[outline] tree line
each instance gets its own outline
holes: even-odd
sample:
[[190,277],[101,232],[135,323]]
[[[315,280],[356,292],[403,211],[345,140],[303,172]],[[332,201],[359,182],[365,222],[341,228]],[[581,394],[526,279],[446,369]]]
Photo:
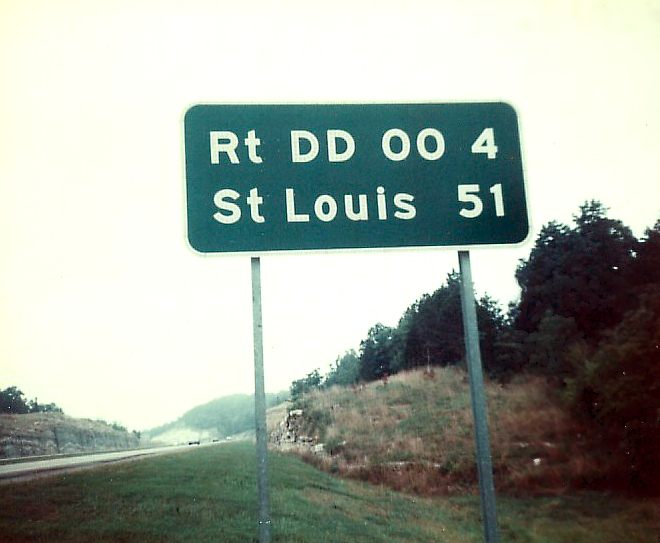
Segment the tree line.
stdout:
[[0,391],[0,413],[11,414],[44,413],[62,413],[62,409],[53,403],[43,404],[38,403],[37,398],[26,400],[22,391],[15,386],[11,386]]
[[[571,225],[553,221],[543,226],[527,259],[520,260],[514,275],[521,290],[520,298],[503,311],[497,301],[487,295],[476,301],[483,369],[491,379],[505,382],[524,372],[544,375],[556,388],[573,414],[584,420],[601,448],[625,460],[627,483],[637,487],[660,483],[660,467],[656,466],[660,453],[660,220],[638,240],[621,221],[607,217],[607,209],[599,201],[589,201],[581,206]],[[440,288],[414,302],[404,313],[395,328],[378,323],[371,327],[357,351],[351,350],[338,357],[325,376],[317,370],[292,383],[291,394],[295,398],[309,389],[371,381],[421,366],[465,365],[460,298],[460,275],[452,271]]]

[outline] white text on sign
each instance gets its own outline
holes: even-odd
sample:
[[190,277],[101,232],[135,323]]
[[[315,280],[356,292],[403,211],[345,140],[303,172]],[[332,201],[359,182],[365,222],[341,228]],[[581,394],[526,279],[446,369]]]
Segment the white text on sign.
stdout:
[[[351,221],[370,221],[370,213],[380,221],[392,219],[408,221],[414,219],[417,215],[415,196],[406,192],[396,192],[390,197],[383,186],[377,186],[373,194],[345,194],[338,196],[323,194],[318,195],[309,209],[302,209],[297,201],[295,187],[286,187],[283,197],[287,223],[309,223],[312,216],[322,222],[333,222],[340,214]],[[233,165],[248,161],[253,164],[264,164],[264,158],[259,150],[262,143],[255,130],[248,130],[243,137],[230,130],[209,131],[210,164],[215,165]],[[243,216],[243,200],[249,211],[250,219],[256,223],[265,223],[267,219],[263,211],[264,198],[259,193],[258,187],[253,187],[246,198],[233,188],[222,188],[216,192],[213,199],[216,210],[212,217],[219,223],[229,225],[239,222]],[[290,161],[294,164],[303,164],[318,160],[322,146],[318,135],[308,130],[296,129],[290,131]],[[357,149],[355,138],[347,131],[337,128],[325,130],[324,145],[328,162],[335,163],[347,162],[356,155]],[[392,162],[399,162],[408,159],[413,149],[412,139],[407,132],[399,128],[390,128],[382,134],[380,144],[383,157]],[[439,129],[428,127],[419,131],[414,137],[414,150],[424,161],[436,161],[442,158],[446,150],[445,138]],[[457,201],[466,204],[457,211],[461,217],[468,219],[479,217],[484,209],[483,201],[477,193],[482,189],[478,183],[458,184]],[[496,159],[498,149],[493,128],[484,128],[474,140],[470,149],[472,154],[483,154],[489,160]],[[504,197],[501,183],[496,183],[489,188],[494,200],[496,217],[505,216]]]

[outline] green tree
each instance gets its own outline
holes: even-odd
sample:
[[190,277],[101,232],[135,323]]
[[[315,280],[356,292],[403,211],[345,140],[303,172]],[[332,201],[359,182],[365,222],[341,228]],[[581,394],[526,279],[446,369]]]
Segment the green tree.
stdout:
[[362,341],[360,345],[360,365],[359,378],[367,381],[373,381],[391,373],[391,363],[394,358],[393,343],[393,329],[380,323],[378,323],[369,330],[367,338]]
[[446,283],[430,295],[425,295],[415,303],[411,310],[410,325],[406,339],[405,354],[405,361],[408,368],[423,366],[430,364],[444,366],[458,363],[464,358],[463,330],[461,315],[460,286],[460,275],[452,271],[447,277]]
[[315,369],[303,378],[295,381],[291,384],[290,391],[292,401],[294,404],[305,394],[315,389],[320,389],[323,378],[320,373],[319,369]]
[[605,442],[609,452],[617,454],[628,478],[626,482],[635,488],[658,492],[660,486],[660,397],[660,291],[654,286],[649,286],[640,294],[638,306],[628,312],[617,326],[605,333],[594,353],[576,367],[575,376],[568,380],[566,396],[578,416],[587,418],[597,423],[591,427]]
[[498,302],[486,294],[477,303],[477,317],[479,329],[481,355],[484,368],[491,378],[499,378],[508,377],[512,371],[510,363],[510,354],[507,350],[506,341],[510,340],[512,336],[508,334],[510,323],[500,307]]
[[573,368],[569,356],[572,346],[584,340],[577,327],[575,320],[571,317],[565,317],[557,315],[548,310],[540,322],[538,328],[525,338],[525,347],[528,354],[529,363],[527,368],[533,371],[544,373],[561,383],[567,377],[572,374]]
[[618,323],[626,310],[630,308],[629,286],[627,279],[628,270],[633,263],[637,242],[630,230],[619,221],[607,218],[606,209],[600,202],[592,201],[581,206],[579,215],[574,217],[576,227],[572,228],[553,222],[543,227],[528,260],[521,262],[516,271],[516,278],[521,288],[521,298],[516,317],[515,327],[529,333],[535,332],[548,311],[555,315],[574,319],[578,330],[588,340],[595,342],[602,331]]
[[[445,284],[430,295],[425,295],[408,309],[406,317],[407,321],[407,329],[405,339],[405,367],[409,368],[430,365],[446,366],[460,363],[465,357],[462,317],[460,273],[452,272],[448,276]],[[481,353],[484,366],[491,375],[501,373],[498,347],[500,338],[506,326],[505,318],[496,301],[486,295],[477,301],[477,318],[479,329]]]
[[28,404],[25,400],[23,392],[15,386],[12,386],[0,391],[0,413],[21,414],[29,413],[30,409]]
[[639,241],[635,249],[635,258],[629,271],[628,281],[630,285],[635,285],[639,288],[651,284],[660,284],[660,220],[658,220],[653,227],[645,230],[645,238]]
[[324,387],[329,387],[337,385],[344,386],[355,384],[359,380],[360,360],[358,354],[353,348],[345,353],[335,361],[334,366],[332,366],[324,381]]
[[509,317],[501,328],[494,345],[495,355],[495,360],[492,366],[486,366],[487,370],[491,377],[497,378],[501,380],[505,380],[523,371],[528,365],[528,351],[526,344],[528,334],[512,326]]
[[61,413],[63,410],[53,403],[45,404],[39,404],[36,398],[28,400],[26,400],[22,391],[15,386],[12,386],[0,391],[0,413],[26,414],[31,413],[44,412],[48,413],[53,412]]
[[113,428],[115,430],[122,432],[127,432],[127,428],[119,423],[115,421],[111,422],[113,423],[109,423],[109,426]]
[[53,403],[45,404],[39,404],[37,398],[28,401],[28,408],[30,413],[40,412],[43,413],[62,413],[62,409]]

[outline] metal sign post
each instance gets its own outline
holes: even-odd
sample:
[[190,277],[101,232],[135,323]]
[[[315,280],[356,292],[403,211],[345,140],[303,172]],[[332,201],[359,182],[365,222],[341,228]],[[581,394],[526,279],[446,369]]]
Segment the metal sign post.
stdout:
[[266,410],[263,355],[263,337],[261,291],[260,259],[254,256],[251,260],[252,283],[253,325],[254,361],[255,385],[255,416],[257,460],[257,479],[259,507],[259,543],[269,543],[271,539],[271,528],[267,463],[267,443]]
[[495,492],[493,478],[486,405],[481,357],[479,341],[479,335],[469,255],[469,251],[458,251],[461,280],[461,297],[463,324],[470,388],[470,392],[475,428],[476,454],[485,539],[486,543],[499,543],[499,538],[497,526]]

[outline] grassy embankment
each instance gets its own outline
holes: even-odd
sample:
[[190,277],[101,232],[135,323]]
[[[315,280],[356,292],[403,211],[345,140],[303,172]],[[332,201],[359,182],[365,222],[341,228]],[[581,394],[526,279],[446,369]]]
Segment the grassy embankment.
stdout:
[[[187,453],[141,460],[25,483],[0,486],[0,540],[4,542],[197,542],[217,541],[243,543],[256,540],[256,491],[254,447],[246,442],[195,449]],[[475,496],[422,498],[409,496],[359,482],[334,478],[289,455],[270,454],[270,467],[273,538],[275,542],[331,542],[335,543],[443,541],[449,543],[482,541],[478,501]],[[572,541],[591,543],[658,542],[660,503],[614,499],[600,494],[585,494],[581,496],[522,499],[504,498],[499,501],[499,519],[503,541],[550,543]]]
[[[474,491],[477,483],[472,416],[466,372],[458,368],[436,368],[430,375],[420,370],[401,373],[390,378],[388,383],[374,382],[358,389],[336,387],[328,390],[311,392],[303,397],[301,403],[305,411],[303,432],[324,443],[330,455],[320,456],[309,454],[304,457],[324,470],[421,495],[451,495]],[[557,495],[570,490],[603,488],[613,469],[601,451],[591,450],[583,428],[569,415],[554,391],[542,378],[523,377],[505,385],[490,383],[486,385],[493,463],[497,492],[512,495]]]

